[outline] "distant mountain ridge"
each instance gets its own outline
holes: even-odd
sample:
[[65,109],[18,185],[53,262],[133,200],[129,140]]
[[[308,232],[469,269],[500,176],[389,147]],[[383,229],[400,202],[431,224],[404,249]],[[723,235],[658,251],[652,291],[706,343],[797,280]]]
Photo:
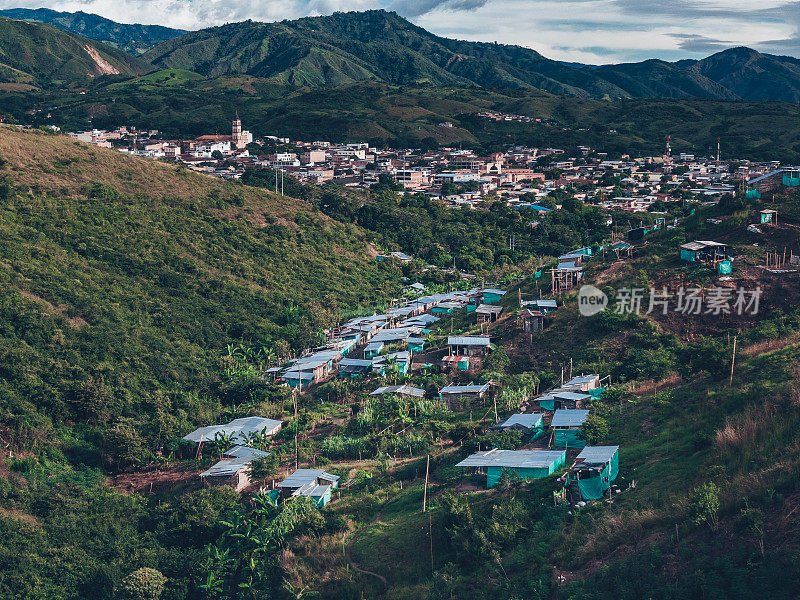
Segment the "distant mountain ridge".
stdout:
[[121,24],[101,16],[80,11],[74,12],[61,12],[46,8],[29,9],[25,8],[0,9],[0,16],[15,19],[39,22],[49,24],[79,35],[113,46],[135,55],[143,53],[160,42],[182,35],[187,31],[157,25]]
[[800,61],[794,58],[764,54],[748,48],[731,48],[699,61],[684,60],[673,63],[655,59],[640,62],[594,67],[553,61],[531,49],[519,46],[463,41],[436,36],[392,12],[374,10],[270,23],[247,21],[192,32],[162,43],[143,56],[159,68],[182,68],[210,76],[246,74],[294,86],[332,86],[371,80],[401,85],[470,86],[501,88],[535,88],[557,94],[612,99],[663,97],[672,98],[702,97],[721,99],[800,101]]
[[[730,100],[800,102],[800,59],[766,54],[744,47],[727,49],[701,60],[666,61],[655,59],[640,62],[594,66],[550,60],[530,48],[493,43],[469,42],[437,36],[390,11],[369,10],[269,23],[246,21],[176,35],[180,30],[158,30],[158,35],[170,36],[140,56],[155,69],[184,69],[209,78],[248,75],[268,82],[300,88],[332,87],[371,81],[399,85],[447,87],[513,88],[536,89],[561,95],[612,100],[638,98],[708,98]],[[85,13],[62,13],[39,9],[25,13],[49,16],[58,27],[81,28],[81,34],[94,39],[110,39],[115,30],[118,47],[135,46],[137,52],[146,42],[124,41],[121,32],[136,38],[132,28],[141,27],[155,41],[154,26],[122,25]],[[56,19],[49,14],[73,16]]]

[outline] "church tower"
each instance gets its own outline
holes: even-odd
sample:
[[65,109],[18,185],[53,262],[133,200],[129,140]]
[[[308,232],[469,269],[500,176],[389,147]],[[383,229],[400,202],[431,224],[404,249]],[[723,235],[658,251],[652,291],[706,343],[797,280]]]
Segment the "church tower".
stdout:
[[232,125],[232,138],[235,143],[237,140],[241,139],[242,128],[242,124],[237,112],[235,120],[233,120]]
[[232,130],[231,141],[237,148],[242,149],[246,147],[249,143],[253,141],[252,134],[248,131],[242,129],[242,124],[237,111],[236,117],[232,123]]

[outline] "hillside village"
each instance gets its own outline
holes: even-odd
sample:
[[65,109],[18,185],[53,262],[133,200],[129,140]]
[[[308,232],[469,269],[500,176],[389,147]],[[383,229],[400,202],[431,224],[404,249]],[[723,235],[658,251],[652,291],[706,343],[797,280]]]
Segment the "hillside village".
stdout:
[[[774,489],[766,479],[744,482],[738,452],[761,469],[773,468],[765,454],[746,445],[760,443],[760,428],[748,438],[737,418],[762,370],[775,377],[762,392],[789,399],[763,416],[771,429],[780,428],[772,414],[792,414],[797,322],[794,310],[800,295],[800,221],[796,193],[800,180],[793,169],[771,164],[756,166],[740,181],[717,161],[706,161],[703,175],[689,168],[675,178],[701,177],[708,188],[677,214],[649,211],[646,223],[611,231],[607,240],[504,269],[502,277],[458,271],[445,283],[397,276],[420,259],[400,251],[386,252],[351,241],[357,269],[371,273],[381,303],[340,312],[306,348],[242,337],[238,344],[203,349],[219,358],[204,365],[205,393],[219,393],[215,408],[181,412],[180,426],[158,430],[159,448],[130,457],[123,416],[109,439],[118,441],[115,467],[103,484],[121,495],[160,507],[193,503],[192,526],[205,531],[203,551],[186,557],[201,567],[185,588],[214,597],[207,589],[234,589],[255,573],[277,570],[283,590],[319,590],[324,597],[463,597],[475,584],[468,575],[479,555],[491,575],[479,593],[492,598],[500,577],[510,589],[534,598],[541,590],[574,599],[596,580],[616,595],[616,577],[599,568],[599,559],[626,569],[625,540],[644,532],[669,553],[721,542],[752,507],[738,499],[743,488],[764,512],[777,511],[794,531],[794,503],[793,471],[781,472]],[[186,169],[48,136],[58,155],[47,175],[85,178],[70,193],[104,207],[122,207],[137,196],[113,191],[122,168],[101,174],[81,170],[97,156],[143,170],[137,181],[179,181],[191,215],[197,199],[264,193],[271,203],[281,195],[189,173]],[[263,198],[250,196],[240,206],[211,204],[201,219],[221,231],[253,227],[244,217]],[[7,152],[13,202],[40,194],[24,155]],[[753,560],[761,552],[778,551],[787,540],[750,534],[738,551]],[[256,235],[277,230],[279,245],[306,233],[282,215],[284,225],[257,223]],[[606,311],[583,315],[583,285],[606,295]],[[48,460],[24,453],[10,458],[15,469],[37,473]],[[28,292],[25,297],[50,315],[61,315],[59,306]],[[402,280],[401,293],[385,297],[378,278]],[[173,275],[157,278],[170,298],[182,300]],[[74,394],[82,410],[92,410],[93,386]],[[284,520],[304,526],[285,534],[268,529]],[[327,248],[306,253],[300,263],[337,254]],[[267,554],[249,536],[275,535]],[[678,159],[660,162],[659,187],[666,168],[689,167]],[[670,518],[676,501],[688,505],[681,521]],[[259,266],[272,259],[256,254],[240,262]],[[219,185],[215,194],[192,192],[208,182]],[[241,232],[232,247],[257,246]],[[284,327],[297,326],[286,299]],[[204,262],[220,253],[216,233]],[[248,298],[244,286],[225,299]],[[75,322],[73,335],[94,329]],[[782,431],[791,440],[792,415]],[[722,476],[718,456],[731,465]],[[167,188],[165,205],[178,203]]]
[[[563,149],[516,146],[489,156],[477,156],[472,151],[446,147],[428,150],[377,148],[366,143],[335,144],[325,141],[306,142],[273,136],[254,138],[238,117],[232,121],[231,134],[209,134],[190,140],[162,140],[157,131],[137,131],[133,128],[121,127],[113,131],[96,130],[69,134],[79,140],[139,156],[178,161],[197,171],[228,179],[240,179],[247,169],[268,169],[275,172],[274,191],[283,193],[284,175],[303,183],[320,184],[331,182],[354,188],[368,188],[388,178],[406,192],[427,194],[443,200],[450,208],[474,208],[488,196],[504,199],[512,207],[546,212],[557,208],[556,193],[566,191],[575,199],[611,210],[638,213],[663,209],[664,203],[693,201],[712,202],[743,189],[757,191],[757,183],[778,174],[797,180],[800,169],[777,162],[759,163],[736,157],[722,160],[718,149],[717,156],[701,157],[685,153],[673,154],[667,138],[664,155],[640,157],[625,155],[611,160],[605,152],[585,146],[578,147],[579,155],[569,156]],[[521,116],[479,112],[478,117],[496,120],[520,120]],[[266,148],[275,149],[272,153],[259,153]]]

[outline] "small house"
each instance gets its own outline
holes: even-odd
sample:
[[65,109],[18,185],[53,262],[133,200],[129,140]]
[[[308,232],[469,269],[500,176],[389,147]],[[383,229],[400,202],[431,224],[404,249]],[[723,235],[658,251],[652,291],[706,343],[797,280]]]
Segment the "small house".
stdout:
[[267,457],[270,453],[244,446],[238,445],[225,452],[222,459],[200,475],[203,486],[211,486],[228,485],[238,492],[250,485],[250,465],[253,461]]
[[496,305],[501,303],[503,296],[507,293],[503,290],[495,289],[483,289],[482,292],[482,304],[492,304]]
[[590,394],[583,392],[576,392],[566,390],[568,391],[560,391],[550,392],[553,398],[554,406],[553,410],[562,409],[582,409],[587,400],[593,398]]
[[181,439],[195,443],[212,442],[224,435],[236,444],[246,444],[252,435],[270,436],[279,432],[282,426],[282,422],[277,420],[262,417],[253,416],[234,419],[227,424],[202,427],[196,429]]
[[369,394],[373,396],[389,395],[393,394],[401,396],[407,396],[409,397],[424,398],[425,390],[408,385],[396,385],[394,386],[381,386]]
[[544,328],[544,314],[538,310],[522,309],[517,316],[517,328],[527,333],[533,333],[542,331]]
[[489,383],[484,384],[454,385],[448,385],[441,389],[439,393],[441,400],[445,402],[448,407],[452,409],[456,409],[477,400],[484,400],[491,387]]
[[492,427],[492,430],[499,431],[512,429],[522,431],[525,439],[529,441],[539,436],[543,431],[543,415],[539,413],[518,413],[512,415],[502,422]]
[[445,301],[439,303],[431,309],[431,313],[441,315],[451,315],[457,310],[464,306],[460,303],[452,301]]
[[566,484],[568,497],[572,502],[602,499],[617,476],[619,468],[618,446],[586,446],[576,458],[574,463],[567,473]]
[[523,480],[546,477],[553,474],[565,464],[566,451],[540,450],[511,450],[493,449],[486,451],[478,451],[455,465],[462,468],[462,480],[465,468],[474,468],[476,475],[476,486],[485,476],[486,488],[494,487],[499,481],[504,471],[509,472],[512,476]]
[[339,476],[330,474],[321,469],[297,469],[288,477],[278,484],[279,496],[285,499],[291,497],[308,497],[313,499],[319,506],[324,507],[331,500],[332,492],[338,485]]
[[680,257],[682,261],[691,262],[716,263],[727,259],[728,248],[726,244],[713,241],[703,240],[686,243],[680,246]]
[[536,300],[528,301],[523,303],[524,306],[532,307],[537,310],[545,314],[557,308],[557,301],[554,299],[540,299]]
[[497,321],[502,313],[504,307],[485,304],[482,304],[476,308],[477,323],[489,323]]
[[565,383],[560,389],[586,392],[590,394],[594,397],[601,395],[604,390],[600,383],[600,376],[597,374],[590,374],[586,375],[575,376]]
[[470,358],[467,356],[447,355],[443,357],[441,362],[444,369],[455,369],[468,372],[470,364]]
[[777,211],[770,209],[765,209],[760,211],[760,223],[763,224],[777,225]]
[[344,358],[338,362],[338,376],[341,378],[352,378],[367,374],[372,371],[373,361],[370,359],[356,359]]
[[425,338],[419,337],[410,337],[407,339],[408,349],[413,353],[419,353],[423,352],[426,342]]
[[411,353],[407,351],[403,351],[380,356],[373,359],[372,364],[373,372],[383,376],[388,370],[396,372],[399,375],[404,376],[408,374],[411,364]]
[[551,423],[554,432],[554,436],[552,445],[557,448],[582,448],[586,445],[582,437],[581,428],[588,416],[590,410],[580,409],[557,409],[554,414]]
[[490,346],[490,337],[466,336],[448,336],[447,341],[450,354],[460,356],[481,356],[486,354]]
[[371,359],[375,357],[380,354],[384,347],[384,343],[381,341],[372,341],[365,346],[364,351],[364,359]]

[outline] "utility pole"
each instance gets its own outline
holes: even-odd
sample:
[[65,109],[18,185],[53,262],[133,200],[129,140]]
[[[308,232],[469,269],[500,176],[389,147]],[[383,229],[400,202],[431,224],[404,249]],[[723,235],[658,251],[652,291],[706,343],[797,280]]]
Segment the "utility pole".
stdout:
[[732,355],[731,366],[730,380],[729,385],[732,386],[732,381],[734,372],[735,360],[735,356],[737,340],[737,336],[734,336],[733,347]]
[[426,466],[425,483],[424,487],[423,506],[423,512],[426,512],[427,500],[427,492],[429,473],[430,456],[428,453],[427,457]]
[[[298,406],[297,393],[294,393],[293,396],[294,402],[295,436],[295,470],[299,469],[299,445],[298,441],[299,429],[298,410]],[[302,370],[298,370],[299,386],[299,390],[302,390]]]

